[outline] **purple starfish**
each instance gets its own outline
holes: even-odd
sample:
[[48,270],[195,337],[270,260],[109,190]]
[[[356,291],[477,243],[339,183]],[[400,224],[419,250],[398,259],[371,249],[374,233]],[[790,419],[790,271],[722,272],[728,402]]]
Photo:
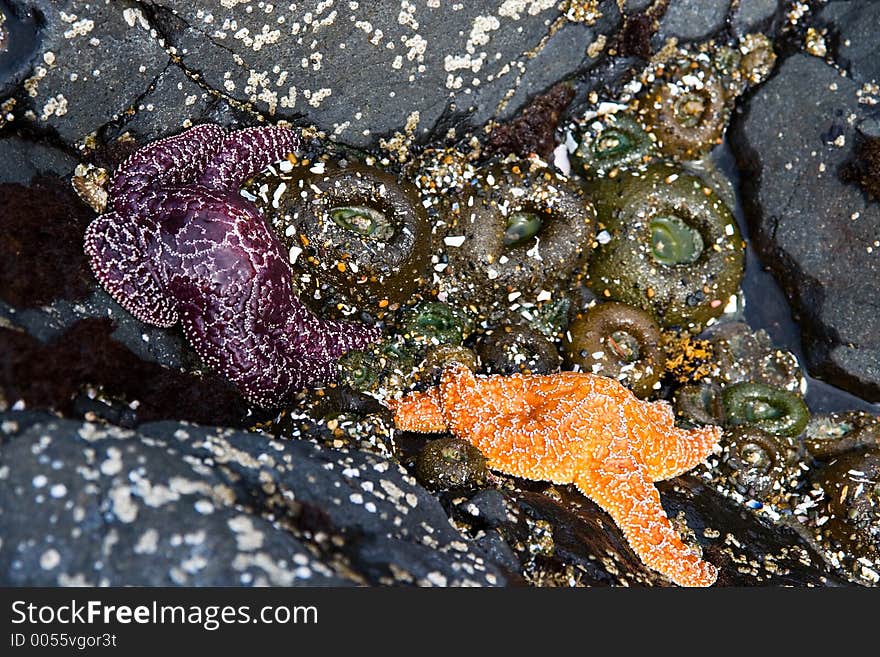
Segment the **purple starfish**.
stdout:
[[201,358],[232,381],[251,402],[266,406],[277,405],[291,392],[311,384],[329,382],[336,374],[336,359],[350,349],[360,348],[379,338],[379,330],[360,324],[321,319],[308,310],[295,296],[291,287],[292,271],[281,244],[255,206],[240,196],[239,189],[246,179],[297,149],[300,140],[294,131],[276,127],[249,128],[227,134],[218,125],[206,124],[140,148],[119,167],[109,184],[110,208],[90,224],[85,234],[85,249],[97,278],[117,302],[143,322],[168,327],[180,320],[187,338]]

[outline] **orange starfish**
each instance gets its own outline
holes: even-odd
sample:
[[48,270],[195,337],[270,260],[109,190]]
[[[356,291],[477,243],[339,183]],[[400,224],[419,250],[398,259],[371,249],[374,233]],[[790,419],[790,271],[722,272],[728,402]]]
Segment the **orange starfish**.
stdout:
[[424,392],[417,392],[387,403],[395,412],[395,424],[399,429],[422,432],[448,431],[475,444],[489,460],[489,467],[511,475],[557,483],[572,483],[610,514],[642,561],[681,586],[711,586],[717,577],[716,568],[686,548],[667,517],[653,482],[679,475],[696,466],[711,452],[722,431],[714,425],[686,431],[675,427],[673,414],[667,402],[642,402],[616,380],[583,372],[566,372],[550,375],[521,375],[477,377],[465,366],[455,362],[445,369],[439,386]]

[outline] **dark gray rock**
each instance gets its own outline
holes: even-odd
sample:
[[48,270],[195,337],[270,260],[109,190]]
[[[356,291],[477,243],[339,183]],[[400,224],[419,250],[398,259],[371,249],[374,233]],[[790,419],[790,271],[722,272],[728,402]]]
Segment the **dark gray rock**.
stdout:
[[169,64],[144,96],[140,98],[131,115],[127,115],[110,127],[103,136],[108,141],[127,133],[139,143],[145,143],[200,123],[211,122],[231,128],[247,124],[253,120],[246,113],[231,106],[225,99],[193,81],[181,67]]
[[41,33],[39,12],[35,10],[26,3],[6,1],[0,4],[0,97],[4,96],[28,74],[38,54]]
[[17,309],[0,300],[0,319],[9,325],[23,330],[41,342],[47,342],[58,337],[77,322],[90,317],[111,319],[115,325],[114,338],[143,360],[155,362],[170,368],[191,367],[198,362],[177,331],[144,324],[126,311],[103,290],[96,288],[87,298],[76,301],[61,298],[46,306],[37,308]]
[[782,6],[784,0],[741,0],[734,10],[731,22],[736,35],[740,36],[752,32],[766,30],[772,19]]
[[[442,116],[466,116],[477,126],[493,116],[508,93],[516,90],[524,76],[530,76],[530,88],[501,110],[512,112],[531,94],[593,62],[583,50],[599,35],[613,32],[620,20],[616,2],[604,0],[599,4],[603,18],[592,28],[584,25],[566,26],[548,37],[553,22],[564,24],[555,1],[508,2],[489,7],[482,3],[455,4],[386,2],[321,4],[319,10],[301,5],[291,10],[281,4],[244,13],[240,7],[190,0],[165,0],[143,4],[149,19],[188,70],[199,75],[200,81],[238,104],[244,104],[266,116],[313,123],[332,137],[353,145],[374,145],[382,138],[407,130],[416,140],[429,134]],[[530,51],[551,46],[558,39],[566,49],[563,57],[531,57]]]
[[860,85],[817,58],[797,53],[782,63],[775,76],[748,101],[745,114],[735,122],[732,142],[744,173],[746,205],[764,263],[775,269],[802,323],[810,372],[872,401],[880,400],[880,246],[880,204],[870,200],[858,186],[843,182],[840,174],[852,155],[857,123],[868,109],[857,101]]
[[511,521],[504,494],[495,489],[483,489],[461,505],[463,513],[473,522],[482,523],[489,527],[494,528]]
[[548,88],[573,72],[592,65],[604,55],[604,49],[593,57],[585,56],[587,50],[600,34],[611,34],[619,21],[618,13],[604,16],[595,26],[588,26],[582,23],[567,23],[560,28],[525,66],[525,71],[513,95],[503,111],[498,113],[498,118],[508,118],[521,108],[535,92]]
[[18,97],[15,117],[56,131],[71,144],[106,126],[112,129],[103,136],[112,137],[128,130],[138,138],[151,139],[198,121],[234,122],[283,119],[316,126],[330,137],[357,146],[376,146],[382,139],[402,134],[389,149],[447,130],[465,118],[472,127],[493,117],[508,118],[533,95],[555,82],[593,65],[602,55],[602,48],[586,49],[603,36],[611,37],[621,22],[616,1],[602,0],[592,25],[566,21],[554,0],[533,0],[495,5],[388,2],[319,3],[315,6],[204,0],[162,0],[91,3],[80,0],[37,0],[46,21],[33,69]]
[[64,420],[38,413],[8,413],[0,416],[0,578],[5,585],[101,584],[106,585],[280,585],[408,582],[421,585],[504,584],[504,578],[481,550],[454,530],[439,503],[394,463],[364,452],[331,450],[305,440],[271,440],[265,435],[166,422],[144,425],[135,433],[108,426]]
[[632,14],[641,11],[645,9],[653,4],[653,0],[626,0],[624,9],[626,14]]
[[521,571],[522,566],[514,551],[498,530],[490,530],[483,532],[479,532],[474,539],[475,543],[483,550],[487,553],[489,559],[508,571],[508,576],[509,580],[514,580],[516,575]]
[[2,463],[4,484],[2,488],[0,576],[5,585],[139,585],[338,584],[346,582],[312,557],[301,542],[285,532],[275,529],[271,522],[235,507],[235,494],[220,475],[194,462],[188,463],[161,443],[148,443],[121,430],[48,419],[20,429],[14,415],[3,419]]
[[24,94],[20,94],[22,101],[16,108],[16,120],[24,119],[35,123],[39,129],[52,128],[68,143],[76,143],[105,124],[120,117],[149,87],[151,83],[165,68],[169,60],[167,54],[138,18],[139,14],[135,3],[125,0],[109,3],[99,3],[80,0],[38,0],[36,4],[45,20],[37,62],[24,84]]
[[832,2],[827,5],[819,15],[819,19],[828,23],[839,36],[837,40],[836,58],[840,64],[846,68],[855,80],[862,82],[880,81],[880,58],[877,51],[877,36],[880,31],[880,3],[869,0],[847,0]]
[[702,40],[721,29],[724,25],[731,4],[730,0],[672,0],[661,21],[657,37],[662,41],[673,36],[683,42]]
[[9,183],[28,184],[35,175],[48,173],[64,176],[72,172],[77,163],[73,157],[59,149],[25,140],[15,136],[11,136],[0,140],[0,183]]

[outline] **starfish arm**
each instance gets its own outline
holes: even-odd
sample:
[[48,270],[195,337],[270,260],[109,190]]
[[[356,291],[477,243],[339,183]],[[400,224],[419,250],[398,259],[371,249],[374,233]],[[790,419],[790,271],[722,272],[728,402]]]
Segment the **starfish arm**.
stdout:
[[451,362],[443,371],[439,388],[439,394],[442,410],[448,426],[457,436],[471,439],[468,435],[472,427],[485,421],[488,414],[493,412],[486,396],[480,394],[477,380],[473,372],[463,364],[458,362]]
[[264,126],[238,130],[226,136],[219,150],[214,156],[200,177],[199,182],[208,187],[218,190],[237,191],[245,181],[270,164],[283,159],[290,153],[294,152],[300,147],[300,139],[298,134],[290,129],[271,126]]
[[146,229],[136,221],[127,219],[112,212],[101,215],[92,221],[85,232],[84,249],[96,277],[101,284],[122,307],[143,322],[157,326],[170,327],[178,321],[174,302],[165,292],[149,264],[151,260],[148,253]]
[[629,441],[631,446],[646,466],[649,478],[653,481],[664,480],[687,472],[699,464],[710,454],[721,436],[722,430],[715,426],[707,426],[689,430],[685,430],[674,426],[674,415],[670,406],[665,402],[644,402],[634,398],[632,403],[640,406],[630,416],[634,419],[628,423]]
[[281,402],[291,391],[327,374],[325,362],[304,351],[289,330],[289,318],[293,316],[307,322],[310,313],[292,293],[289,267],[276,240],[257,213],[241,201],[179,188],[174,197],[176,202],[187,208],[188,221],[179,227],[165,227],[168,243],[168,292],[176,301],[185,335],[203,361],[235,384],[250,401],[270,407]]
[[315,315],[299,302],[294,301],[302,310],[291,317],[291,330],[299,333],[299,337],[304,349],[313,354],[319,355],[322,359],[335,361],[349,351],[364,348],[381,338],[381,329],[356,322],[322,319]]
[[643,563],[667,577],[680,586],[710,586],[716,581],[717,569],[690,551],[677,534],[662,507],[658,491],[650,481],[645,470],[628,451],[625,440],[612,439],[605,449],[598,449],[594,454],[604,453],[604,458],[591,464],[580,473],[575,482],[579,489],[609,513]]
[[264,333],[249,330],[249,322],[243,318],[234,316],[235,310],[248,307],[247,291],[234,295],[226,293],[222,298],[210,291],[192,283],[175,280],[171,283],[176,295],[181,300],[179,304],[181,322],[185,336],[205,364],[222,374],[236,386],[249,401],[262,406],[278,405],[289,392],[300,387],[317,374],[309,363],[297,358],[296,354],[284,349],[282,341]]
[[390,399],[385,402],[395,414],[394,419],[396,427],[402,430],[429,433],[441,432],[447,430],[447,424],[441,408],[439,392],[435,387],[426,391],[410,393],[401,399]]
[[139,149],[119,166],[110,182],[108,191],[116,210],[125,213],[135,212],[140,206],[141,200],[150,189],[180,185],[194,182],[211,160],[220,147],[224,133],[223,129],[214,124],[202,124],[177,135],[155,141]]
[[516,374],[507,376],[497,375],[477,377],[466,365],[453,361],[444,369],[439,386],[442,406],[451,426],[460,425],[459,430],[466,432],[472,427],[491,422],[500,424],[525,422],[547,402],[546,395],[530,394],[536,383],[545,377]]

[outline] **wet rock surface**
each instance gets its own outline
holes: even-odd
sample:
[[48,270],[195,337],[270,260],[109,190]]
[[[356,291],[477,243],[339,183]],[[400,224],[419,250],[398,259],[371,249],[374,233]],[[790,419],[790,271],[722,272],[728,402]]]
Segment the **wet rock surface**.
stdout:
[[[325,419],[274,437],[254,430],[265,418],[197,360],[177,328],[160,329],[136,321],[96,285],[83,259],[80,234],[94,213],[70,191],[70,176],[80,160],[111,169],[138,145],[208,120],[231,128],[281,119],[322,131],[327,138],[395,159],[424,143],[447,142],[481,126],[510,125],[534,99],[560,82],[574,82],[576,112],[591,91],[619,85],[671,36],[688,42],[726,33],[778,30],[781,0],[559,2],[552,0],[297,3],[297,7],[240,0],[123,0],[115,2],[0,0],[24,17],[8,35],[22,38],[0,58],[0,250],[0,428],[0,583],[15,585],[351,585],[404,583],[422,585],[668,585],[642,565],[608,515],[573,489],[492,476],[457,490],[430,492],[416,482],[410,462],[351,432],[343,442]],[[846,77],[818,58],[790,55],[774,78],[751,97],[737,126],[739,154],[756,184],[747,191],[766,263],[776,262],[810,334],[811,366],[859,394],[880,399],[874,302],[876,270],[867,248],[878,238],[877,203],[868,203],[858,185],[836,174],[852,157],[856,123],[870,109],[857,101],[860,88],[877,74],[872,25],[879,7],[863,2],[831,2],[817,18]],[[720,569],[719,585],[838,585],[846,582],[798,533],[753,513],[693,475],[658,484],[664,505],[685,539]],[[623,18],[653,7],[654,14],[622,35]],[[589,11],[572,19],[574,5]]]
[[6,94],[29,73],[31,63],[39,46],[41,33],[40,15],[31,8],[8,0],[3,0],[0,4],[2,15],[0,22],[0,77],[0,94]]
[[[843,585],[845,581],[831,572],[824,564],[821,557],[791,530],[782,529],[757,520],[749,511],[723,497],[694,476],[687,476],[658,484],[667,514],[685,529],[685,538],[702,550],[703,557],[719,567],[718,586],[791,585]],[[567,516],[573,508],[575,517],[557,518],[555,522],[559,559],[567,564],[576,563],[588,573],[587,580],[595,584],[646,583],[665,585],[662,579],[636,561],[630,561],[620,546],[625,539],[597,515],[594,505],[587,500],[571,500],[571,493],[563,493],[562,498],[566,503],[563,515]],[[526,512],[550,518],[561,511],[546,502],[546,497],[527,497],[519,503]],[[593,552],[585,556],[579,543],[593,544]]]
[[869,113],[868,106],[859,103],[862,83],[853,77],[844,77],[833,67],[817,57],[798,52],[783,62],[775,75],[747,103],[744,114],[734,126],[733,142],[744,175],[746,205],[764,261],[778,274],[802,322],[809,365],[813,373],[873,401],[880,400],[880,330],[876,302],[880,288],[880,251],[874,244],[880,233],[880,207],[858,185],[846,182],[840,175],[852,157],[858,125]]
[[[594,503],[568,488],[527,483],[514,489],[483,490],[469,498],[456,500],[452,510],[453,516],[467,525],[481,543],[502,544],[518,559],[528,581],[541,586],[569,586],[670,585],[663,578],[643,566],[629,550],[621,532]],[[791,585],[835,586],[847,583],[825,565],[820,555],[791,529],[777,527],[758,519],[748,510],[723,496],[696,476],[686,476],[659,484],[664,506],[678,527],[684,530],[686,539],[720,570],[718,586]]]
[[9,136],[0,140],[0,179],[5,183],[14,183],[26,185],[35,177],[41,174],[51,174],[65,176],[76,167],[77,161],[73,156],[61,150],[14,136]]
[[[0,523],[5,529],[0,551],[0,578],[12,585],[326,585],[406,583],[421,585],[501,585],[519,578],[507,571],[524,569],[534,584],[562,584],[569,576],[582,585],[665,584],[662,578],[641,565],[616,527],[593,503],[568,489],[532,484],[516,490],[484,489],[450,509],[465,533],[454,529],[443,507],[397,464],[367,452],[328,449],[306,440],[268,440],[265,435],[169,422],[143,424],[136,432],[106,425],[58,419],[36,411],[0,415]],[[814,585],[842,584],[810,547],[790,531],[773,528],[691,476],[661,485],[668,513],[694,530],[693,539],[722,571],[721,585],[787,584]]]
[[702,39],[716,32],[724,25],[731,4],[730,0],[685,0],[670,3],[661,21],[658,36],[665,38],[673,37],[683,41],[692,41]]
[[603,52],[588,46],[612,35],[620,23],[620,12],[614,0],[601,0],[583,21],[568,22],[554,0],[512,1],[485,8],[481,3],[392,3],[322,2],[309,6],[229,1],[220,3],[197,0],[98,3],[38,1],[34,7],[44,21],[27,92],[20,97],[15,113],[72,143],[108,124],[125,125],[140,139],[151,139],[159,132],[181,127],[188,120],[212,120],[241,113],[256,120],[262,117],[315,125],[329,136],[353,145],[374,145],[398,132],[413,140],[444,132],[462,121],[474,127],[495,116],[508,117],[534,93],[595,64]]
[[52,418],[43,414],[8,414],[1,417],[0,524],[4,529],[0,555],[0,577],[6,584],[29,585],[217,585],[221,584],[316,585],[409,583],[423,585],[505,584],[505,577],[475,546],[453,529],[439,504],[396,464],[366,452],[329,450],[307,441],[274,441],[260,435],[167,422],[142,425],[136,433],[100,425]]
[[199,85],[181,67],[169,64],[162,71],[139,100],[131,116],[107,125],[101,132],[104,139],[109,141],[126,135],[133,135],[141,142],[151,141],[167,135],[169,130],[178,131],[197,123],[208,121],[231,128],[251,121],[253,117],[243,109],[234,107],[224,98]]
[[767,29],[783,5],[782,0],[740,0],[733,12],[731,23],[733,29],[739,36],[753,31]]
[[880,77],[880,62],[876,56],[876,46],[873,40],[880,25],[880,6],[875,2],[868,2],[860,0],[833,1],[821,11],[818,17],[819,21],[829,26],[830,33],[836,42],[835,60],[852,75],[855,80],[861,83],[875,81]]
[[96,3],[77,0],[37,0],[33,2],[15,2],[19,6],[32,8],[40,17],[40,44],[35,53],[35,60],[17,108],[23,118],[33,122],[38,129],[50,128],[68,143],[77,142],[110,121],[118,120],[137,103],[137,99],[168,64],[169,56],[147,30],[133,28],[130,24],[133,3]]

